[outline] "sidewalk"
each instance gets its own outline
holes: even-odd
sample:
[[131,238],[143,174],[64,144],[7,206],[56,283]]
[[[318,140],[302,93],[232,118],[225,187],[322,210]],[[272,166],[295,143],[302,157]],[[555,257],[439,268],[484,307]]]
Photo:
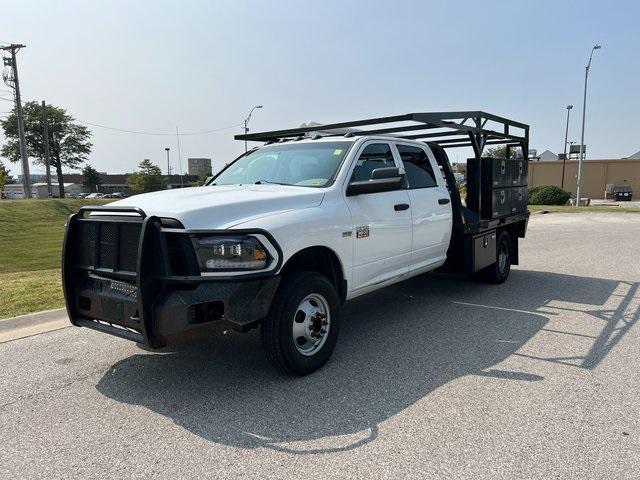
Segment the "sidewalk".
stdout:
[[68,319],[66,309],[62,308],[24,315],[0,320],[0,343],[11,341],[30,336],[65,328],[71,325]]

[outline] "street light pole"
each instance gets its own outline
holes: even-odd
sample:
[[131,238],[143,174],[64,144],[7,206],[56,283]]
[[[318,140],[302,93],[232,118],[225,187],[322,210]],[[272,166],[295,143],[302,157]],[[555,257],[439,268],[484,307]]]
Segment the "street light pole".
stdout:
[[569,119],[570,115],[570,111],[573,107],[573,105],[569,105],[565,108],[567,108],[567,118],[565,135],[564,144],[564,151],[562,171],[561,182],[561,188],[564,189],[564,184],[565,170],[567,150],[568,136]]
[[171,175],[170,174],[170,157],[169,155],[170,149],[169,147],[165,147],[166,154],[167,158],[167,176]]
[[[248,128],[248,124],[251,118],[252,114],[255,109],[261,109],[264,107],[261,105],[257,105],[252,108],[248,115],[244,120],[244,131],[245,135],[247,135],[249,130]],[[248,148],[247,144],[247,140],[245,139],[245,152],[246,154]]]
[[586,108],[587,88],[588,76],[594,52],[602,47],[596,43],[592,48],[588,63],[585,68],[584,92],[583,99],[582,126],[579,158],[577,183],[576,194],[576,206],[580,206],[582,177],[582,169],[584,157],[584,138],[585,128]]

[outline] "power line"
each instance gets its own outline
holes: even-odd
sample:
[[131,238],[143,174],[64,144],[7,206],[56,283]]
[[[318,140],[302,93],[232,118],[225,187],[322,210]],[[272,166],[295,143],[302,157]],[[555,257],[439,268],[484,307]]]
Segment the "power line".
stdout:
[[[174,136],[176,133],[156,132],[142,131],[125,129],[91,122],[85,121],[75,118],[77,122],[91,126],[106,129],[123,133],[137,134],[139,135],[162,136]],[[236,128],[242,126],[242,123],[237,124],[224,127],[206,130],[193,132],[179,133],[180,136],[190,136],[203,135]],[[0,97],[0,100],[14,102],[14,99],[4,97]]]
[[[115,131],[123,133],[157,136],[173,136],[177,133],[154,132],[131,130],[99,124],[76,119],[77,122],[91,126]],[[207,130],[193,132],[181,133],[177,134],[180,136],[185,136],[202,135],[236,128],[242,126],[242,123],[230,126]]]
[[[74,117],[74,121],[91,126],[124,133],[154,136],[173,136],[177,133],[143,131],[126,129],[82,120]],[[192,132],[179,133],[178,136],[193,136],[209,134],[241,127],[242,123],[232,125],[218,128]],[[14,99],[4,97],[0,97],[0,100],[15,102]],[[29,101],[37,101],[32,99],[26,99]]]

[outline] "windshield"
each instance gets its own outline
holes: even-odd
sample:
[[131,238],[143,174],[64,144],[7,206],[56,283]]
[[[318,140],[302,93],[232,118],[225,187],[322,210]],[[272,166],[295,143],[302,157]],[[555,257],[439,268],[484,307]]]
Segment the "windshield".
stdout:
[[240,158],[223,171],[213,180],[212,185],[222,185],[266,183],[312,187],[325,187],[331,183],[337,170],[353,142],[343,141],[336,142],[296,143],[271,145],[252,152]]

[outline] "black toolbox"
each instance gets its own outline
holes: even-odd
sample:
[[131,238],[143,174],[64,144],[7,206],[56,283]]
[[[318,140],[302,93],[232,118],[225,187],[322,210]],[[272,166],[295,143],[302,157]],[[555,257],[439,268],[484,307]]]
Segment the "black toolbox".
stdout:
[[465,236],[464,240],[465,244],[465,251],[471,253],[465,259],[465,271],[469,273],[477,272],[495,263],[496,259],[496,239],[497,235],[495,230],[490,230],[478,235],[472,236]]
[[[514,160],[503,158],[481,158],[481,167],[482,183],[483,193],[487,189],[503,187],[509,187],[513,185],[512,176],[515,169],[511,164],[515,161]],[[467,162],[467,174],[469,179],[478,179],[478,163],[476,159],[469,159]]]
[[512,199],[511,188],[495,188],[491,190],[490,194],[485,194],[482,199],[482,218],[496,218],[508,215],[512,213]]
[[512,170],[511,175],[511,181],[512,186],[526,186],[528,183],[528,161],[523,158],[510,160],[510,165]]
[[486,158],[481,158],[480,163],[475,157],[467,160],[467,206],[472,210],[480,213],[480,217],[484,219],[495,219],[515,213],[526,212],[528,191],[527,186],[528,162],[524,159]]
[[526,212],[527,210],[528,186],[521,186],[519,187],[513,187],[510,189],[511,193],[511,213],[517,213]]

